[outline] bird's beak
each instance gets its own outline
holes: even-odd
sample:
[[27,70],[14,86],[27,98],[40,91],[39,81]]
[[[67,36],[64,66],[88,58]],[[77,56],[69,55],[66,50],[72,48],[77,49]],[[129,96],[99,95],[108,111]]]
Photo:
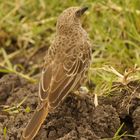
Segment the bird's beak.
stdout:
[[79,18],[80,17],[85,13],[86,10],[87,12],[88,7],[84,7],[80,8],[77,12],[76,10],[76,14]]
[[83,15],[86,10],[87,12],[88,8],[89,7],[84,7],[80,9],[81,15]]

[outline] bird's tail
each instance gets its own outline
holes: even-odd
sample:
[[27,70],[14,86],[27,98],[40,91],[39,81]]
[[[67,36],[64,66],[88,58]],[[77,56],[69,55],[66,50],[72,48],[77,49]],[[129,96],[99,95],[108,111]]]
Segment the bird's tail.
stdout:
[[41,126],[48,114],[48,104],[46,103],[47,104],[40,109],[35,111],[35,112],[31,120],[27,125],[24,131],[23,132],[21,140],[33,140],[34,136],[35,137],[39,130]]

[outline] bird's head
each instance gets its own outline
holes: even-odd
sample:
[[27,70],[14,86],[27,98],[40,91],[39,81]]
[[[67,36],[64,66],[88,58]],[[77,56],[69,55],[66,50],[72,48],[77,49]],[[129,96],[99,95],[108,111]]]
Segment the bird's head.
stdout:
[[77,27],[81,26],[80,19],[80,18],[88,8],[86,7],[81,8],[77,7],[71,7],[67,9],[62,12],[58,18],[57,23],[57,33],[64,34],[68,34],[69,32],[70,31],[71,31]]

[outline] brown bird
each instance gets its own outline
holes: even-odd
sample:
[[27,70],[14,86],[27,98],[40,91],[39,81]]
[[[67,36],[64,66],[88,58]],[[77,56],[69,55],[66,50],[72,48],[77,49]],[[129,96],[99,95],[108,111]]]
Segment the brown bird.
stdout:
[[78,89],[84,81],[86,77],[87,72],[90,65],[91,55],[91,46],[86,32],[82,27],[80,22],[80,18],[88,8],[86,7],[82,8],[76,7],[70,7],[62,12],[62,14],[58,17],[56,31],[56,35],[54,40],[48,51],[46,56],[41,78],[39,86],[39,94],[40,102],[31,120],[23,132],[22,139],[23,140],[31,140],[35,137],[48,114],[51,110],[57,107],[67,94],[74,90]]

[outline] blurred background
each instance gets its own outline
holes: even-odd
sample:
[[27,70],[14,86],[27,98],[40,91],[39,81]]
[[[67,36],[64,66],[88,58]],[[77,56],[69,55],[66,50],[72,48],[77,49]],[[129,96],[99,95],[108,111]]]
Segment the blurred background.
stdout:
[[96,89],[95,92],[101,93],[109,93],[113,82],[119,81],[123,82],[125,76],[132,80],[140,79],[139,69],[140,63],[140,0],[65,0],[67,1],[61,0],[58,1],[54,0],[9,0],[11,1],[0,0],[0,77],[7,73],[15,73],[28,80],[32,82],[36,82],[36,75],[40,73],[43,62],[43,58],[54,37],[55,33],[56,20],[59,14],[65,9],[71,6],[88,6],[89,8],[82,20],[83,22],[83,26],[88,33],[91,39],[93,54],[93,60],[89,75],[90,82],[88,85],[92,90],[92,86],[96,85]]

